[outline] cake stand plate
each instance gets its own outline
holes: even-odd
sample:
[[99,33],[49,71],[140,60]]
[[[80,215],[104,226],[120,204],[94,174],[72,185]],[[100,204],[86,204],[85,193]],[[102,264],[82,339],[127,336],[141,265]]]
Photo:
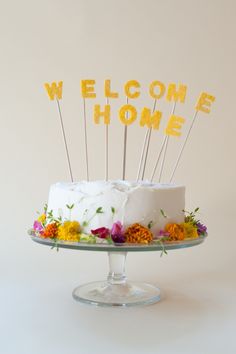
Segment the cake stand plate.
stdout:
[[[101,251],[108,252],[109,262],[109,273],[106,281],[97,281],[81,285],[74,289],[72,294],[74,299],[82,303],[98,306],[128,307],[144,305],[156,303],[160,300],[160,289],[154,285],[143,282],[133,282],[127,280],[125,272],[125,264],[127,253],[130,252],[163,251],[163,246],[158,243],[146,245],[134,244],[107,244],[103,243],[99,244],[95,244],[68,242],[61,241],[55,242],[50,239],[45,239],[35,236],[31,230],[30,233],[32,240],[38,243],[52,247],[74,249],[80,250]],[[166,251],[176,249],[192,247],[200,244],[205,240],[206,236],[194,239],[175,242],[166,242],[164,245]]]

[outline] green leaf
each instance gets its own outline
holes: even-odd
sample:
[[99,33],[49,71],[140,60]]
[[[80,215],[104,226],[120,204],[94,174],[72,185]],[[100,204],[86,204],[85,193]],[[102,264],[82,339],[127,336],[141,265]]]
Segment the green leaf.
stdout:
[[53,217],[53,211],[51,209],[48,213],[49,218],[50,217]]
[[113,207],[111,207],[111,210],[112,214],[115,214],[115,208]]
[[74,204],[68,205],[67,203],[66,206],[69,210],[72,210],[74,208]]
[[153,225],[153,221],[150,221],[148,224],[148,228],[151,229]]
[[166,214],[164,213],[163,209],[160,209],[160,211],[163,217],[166,218],[167,218]]
[[87,225],[89,224],[88,221],[83,221],[82,224],[83,227],[89,226]]
[[107,237],[109,238],[106,238],[107,243],[109,244],[113,244],[113,241],[111,237]]
[[163,244],[162,245],[162,250],[160,256],[161,258],[164,254],[167,255],[168,254]]
[[98,207],[96,211],[96,215],[97,214],[103,213],[102,207]]

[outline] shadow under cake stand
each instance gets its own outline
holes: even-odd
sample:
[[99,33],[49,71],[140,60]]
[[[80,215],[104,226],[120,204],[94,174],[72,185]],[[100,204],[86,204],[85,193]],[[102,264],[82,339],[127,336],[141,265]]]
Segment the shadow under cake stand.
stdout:
[[[106,281],[97,281],[81,285],[74,289],[72,294],[74,299],[82,303],[99,306],[120,306],[124,307],[137,306],[151,304],[158,302],[160,299],[160,289],[154,285],[143,282],[138,282],[128,281],[125,272],[125,264],[127,253],[132,252],[163,251],[163,246],[158,243],[156,244],[143,245],[139,244],[123,244],[117,245],[100,243],[102,244],[95,244],[58,241],[56,247],[61,248],[92,251],[97,251],[108,252],[109,262],[109,272]],[[166,251],[191,247],[201,244],[205,240],[205,236],[189,240],[166,243],[164,245]],[[33,241],[48,246],[55,247],[55,243],[55,242],[49,239],[45,239],[35,236],[30,232]]]

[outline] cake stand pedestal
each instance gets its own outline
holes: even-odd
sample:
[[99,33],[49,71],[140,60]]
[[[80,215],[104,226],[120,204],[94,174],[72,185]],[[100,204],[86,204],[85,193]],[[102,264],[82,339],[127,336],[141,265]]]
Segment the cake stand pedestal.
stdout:
[[107,281],[101,281],[89,283],[78,287],[73,291],[73,296],[77,301],[102,306],[134,306],[154,303],[160,300],[160,290],[156,287],[152,285],[140,282],[134,282],[128,281],[125,272],[125,263],[127,252],[108,252],[109,262],[109,271]]
[[[143,282],[136,282],[128,281],[125,272],[125,265],[126,257],[128,252],[160,251],[164,250],[160,244],[141,245],[139,244],[131,245],[133,244],[112,245],[108,244],[97,244],[75,243],[65,242],[61,241],[56,243],[49,239],[43,239],[36,236],[32,236],[33,241],[46,245],[61,248],[65,248],[81,250],[99,251],[108,252],[109,264],[109,272],[106,281],[97,281],[82,285],[75,288],[72,294],[74,299],[82,303],[99,306],[106,306],[124,307],[137,306],[151,304],[158,302],[160,299],[160,289],[153,285]],[[186,248],[198,245],[204,241],[205,237],[200,237],[196,239],[167,243],[165,243],[165,250]]]

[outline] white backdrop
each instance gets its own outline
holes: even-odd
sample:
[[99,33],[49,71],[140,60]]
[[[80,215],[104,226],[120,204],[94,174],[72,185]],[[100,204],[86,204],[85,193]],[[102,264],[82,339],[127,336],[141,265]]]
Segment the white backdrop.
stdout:
[[[4,354],[100,353],[186,353],[235,353],[234,331],[236,310],[235,301],[235,236],[234,231],[235,211],[235,137],[236,123],[234,110],[235,94],[235,61],[236,57],[235,38],[235,1],[225,0],[155,0],[99,0],[40,0],[2,1],[0,17],[0,110],[1,128],[0,132],[1,176],[1,221],[0,274],[1,278],[0,305],[1,347]],[[104,102],[102,84],[104,79],[111,78],[114,86],[121,92],[123,83],[129,79],[138,79],[142,86],[142,97],[136,102],[137,107],[151,104],[147,94],[148,83],[155,79],[165,82],[180,82],[188,84],[188,93],[185,105],[177,104],[176,113],[182,115],[190,122],[195,101],[201,90],[214,94],[217,98],[210,115],[200,114],[176,175],[175,181],[187,185],[186,208],[190,210],[199,205],[202,217],[209,227],[209,238],[204,245],[192,249],[169,252],[168,256],[160,258],[158,253],[130,254],[127,261],[127,272],[130,278],[149,281],[159,285],[166,295],[163,301],[153,306],[130,310],[89,308],[72,301],[71,290],[80,283],[105,278],[107,270],[106,254],[61,250],[57,252],[32,243],[26,233],[35,215],[47,200],[49,185],[55,182],[69,179],[55,102],[50,103],[42,86],[45,81],[64,80],[64,92],[62,106],[74,174],[77,180],[85,178],[85,169],[82,112],[79,83],[82,78],[96,78],[100,103]],[[90,166],[92,179],[104,179],[104,126],[94,127],[91,121],[88,128]],[[120,178],[122,161],[122,128],[116,117],[117,107],[125,101],[122,97],[112,106],[114,117],[110,147],[110,178]],[[135,123],[128,133],[127,178],[135,178],[144,131]],[[164,177],[167,180],[181,142],[173,139],[170,145]],[[147,170],[148,178],[163,135],[157,132],[152,139]],[[159,106],[166,120],[171,110],[171,105],[162,100]]]

